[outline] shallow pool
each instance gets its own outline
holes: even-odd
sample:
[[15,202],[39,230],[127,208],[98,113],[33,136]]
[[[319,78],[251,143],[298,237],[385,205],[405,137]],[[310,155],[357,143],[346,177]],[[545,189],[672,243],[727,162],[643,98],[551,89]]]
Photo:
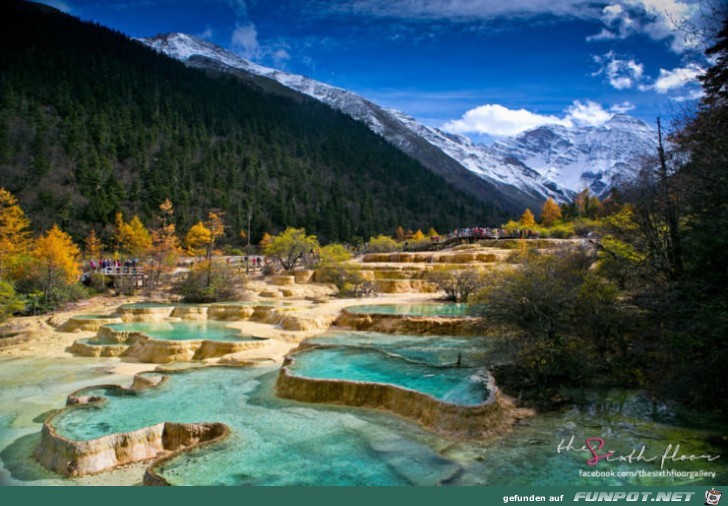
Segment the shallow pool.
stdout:
[[171,308],[185,304],[176,304],[160,302],[153,302],[149,301],[147,302],[141,302],[125,304],[119,307],[122,310],[127,309],[131,310],[136,309],[165,308]]
[[221,444],[185,455],[164,465],[162,475],[174,484],[205,485],[433,485],[456,474],[460,468],[458,464],[442,457],[427,442],[429,436],[416,427],[383,414],[375,414],[370,420],[351,410],[315,407],[275,398],[272,389],[278,370],[270,368],[213,368],[173,374],[165,385],[133,395],[118,395],[107,389],[89,389],[85,393],[103,395],[110,401],[98,408],[71,410],[57,420],[56,426],[61,434],[79,440],[86,440],[113,433],[129,431],[168,420],[178,422],[224,422],[234,430],[232,436]]
[[64,406],[67,395],[74,390],[101,382],[114,383],[129,383],[129,378],[107,373],[107,369],[118,363],[119,359],[74,357],[66,358],[34,357],[4,358],[0,359],[0,486],[21,485],[76,485],[79,480],[68,480],[46,469],[37,462],[32,453],[39,442],[42,423],[49,414]]
[[413,361],[372,349],[341,347],[339,348],[318,348],[296,354],[294,363],[290,368],[292,374],[301,377],[320,379],[330,379],[374,383],[389,384],[420,392],[445,402],[461,405],[480,405],[490,396],[487,384],[489,377],[484,368],[440,367]]
[[451,317],[477,316],[477,306],[463,303],[423,303],[421,304],[389,304],[369,305],[353,306],[346,308],[347,312],[358,314],[376,314],[391,315],[414,316],[425,316],[436,317],[440,316]]
[[242,335],[238,329],[228,327],[226,323],[214,321],[172,321],[168,322],[143,322],[112,324],[105,326],[119,332],[140,332],[154,339],[179,341],[194,340],[227,341],[237,341],[254,340],[255,338]]
[[213,306],[253,306],[270,307],[289,306],[292,304],[288,302],[276,301],[227,301],[213,304]]
[[[723,458],[709,464],[701,461],[668,463],[666,469],[717,472],[715,478],[651,477],[580,478],[579,470],[588,470],[585,453],[556,451],[560,441],[574,436],[577,443],[591,436],[603,437],[610,448],[626,453],[645,444],[649,455],[662,453],[668,444],[681,444],[680,454],[722,453],[713,441],[724,433],[724,426],[707,413],[679,411],[634,392],[614,391],[589,394],[582,404],[543,414],[518,425],[506,438],[490,443],[447,441],[395,416],[370,410],[302,404],[274,397],[275,368],[198,370],[171,376],[168,384],[136,396],[110,397],[107,404],[97,409],[85,410],[75,423],[92,426],[99,435],[165,421],[221,421],[231,426],[234,435],[223,444],[181,455],[162,466],[162,475],[176,485],[364,485],[409,484],[432,485],[443,482],[459,485],[709,485],[728,481],[728,462]],[[0,485],[56,485],[88,482],[63,478],[42,468],[32,456],[44,416],[65,404],[65,396],[76,388],[95,383],[117,383],[122,379],[104,372],[119,359],[59,358],[2,359],[0,368]],[[608,468],[617,471],[659,471],[659,463],[614,463]]]
[[669,462],[665,468],[684,472],[705,470],[717,473],[715,478],[617,476],[616,472],[660,471],[659,462],[645,463],[614,462],[603,468],[615,470],[615,477],[583,479],[578,472],[593,470],[586,463],[589,453],[557,450],[559,443],[574,436],[577,447],[588,437],[602,437],[610,449],[628,455],[631,450],[646,447],[646,456],[660,455],[668,444],[680,444],[680,454],[695,455],[720,452],[710,440],[721,435],[721,424],[699,413],[683,414],[635,392],[616,391],[591,394],[583,403],[555,412],[541,414],[516,426],[507,436],[494,442],[448,441],[395,416],[373,410],[307,404],[278,399],[273,392],[278,370],[271,368],[240,369],[212,368],[173,374],[165,385],[133,395],[116,395],[102,388],[85,391],[108,396],[108,402],[97,408],[70,411],[57,422],[61,433],[82,440],[116,432],[129,431],[164,421],[187,422],[224,422],[232,428],[232,435],[226,442],[180,455],[161,466],[160,474],[175,485],[434,485],[442,483],[457,485],[692,485],[721,483],[728,479],[728,463],[722,458],[714,462]]
[[118,320],[121,318],[117,315],[101,314],[83,314],[79,315],[76,315],[71,318],[74,320],[114,320],[114,319]]
[[333,331],[322,335],[308,339],[306,343],[320,344],[331,346],[342,346],[380,350],[392,355],[398,355],[411,360],[439,366],[460,364],[465,367],[489,365],[493,347],[490,339],[485,337],[424,336],[351,331]]

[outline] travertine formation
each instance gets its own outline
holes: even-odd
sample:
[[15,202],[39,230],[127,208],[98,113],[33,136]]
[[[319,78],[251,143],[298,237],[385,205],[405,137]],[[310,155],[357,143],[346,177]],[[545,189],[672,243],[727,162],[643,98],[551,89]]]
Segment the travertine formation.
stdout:
[[265,346],[270,340],[262,338],[240,341],[187,340],[183,341],[165,340],[154,339],[140,332],[117,332],[104,326],[99,333],[112,335],[117,334],[118,344],[113,344],[113,337],[108,338],[112,344],[94,345],[82,340],[78,340],[71,346],[70,351],[80,356],[101,357],[107,357],[120,356],[134,358],[141,362],[162,364],[177,361],[204,360],[210,358],[217,358],[226,355]]
[[[101,397],[89,397],[81,395],[82,391],[69,395],[67,407],[48,418],[43,425],[40,443],[33,454],[42,465],[65,476],[79,476],[98,473],[128,464],[177,454],[202,444],[220,441],[228,436],[230,432],[228,427],[221,423],[184,424],[165,422],[130,432],[113,434],[87,441],[73,441],[58,434],[53,425],[54,420],[68,409],[88,409],[105,400]],[[157,385],[162,382],[145,383],[141,380],[130,390],[139,390]],[[106,388],[125,390],[121,387],[113,385]],[[150,484],[163,484],[150,479]]]
[[280,397],[304,402],[338,404],[349,406],[371,408],[384,410],[414,421],[434,432],[451,437],[470,439],[490,438],[508,431],[516,420],[530,415],[529,411],[516,408],[513,402],[500,393],[495,386],[492,386],[490,398],[481,405],[469,406],[453,404],[442,401],[423,393],[390,384],[328,379],[314,379],[294,375],[291,370],[297,352],[312,348],[307,346],[295,351],[286,358],[278,376],[276,391]]
[[333,324],[339,327],[353,330],[403,334],[469,336],[482,335],[483,331],[481,319],[473,317],[439,317],[353,313],[343,310]]
[[81,315],[79,316],[70,318],[57,328],[58,330],[64,332],[89,331],[98,331],[102,326],[111,324],[122,323],[123,321],[120,315],[109,315],[106,317],[97,317],[91,318],[86,315]]
[[[68,350],[76,355],[92,357],[129,357],[145,363],[166,363],[176,361],[202,360],[219,357],[265,346],[271,341],[261,338],[236,341],[188,340],[182,341],[154,339],[141,332],[131,331],[120,331],[104,326],[98,326],[97,336],[94,340],[84,339],[77,340]],[[217,304],[193,306],[183,305],[165,305],[147,307],[141,306],[123,306],[119,308],[112,323],[127,322],[157,322],[177,320],[199,321],[204,320],[237,321],[247,320],[279,326],[286,331],[304,331],[308,332],[328,329],[335,320],[335,315],[318,315],[302,312],[298,308],[286,306],[250,305],[230,303],[217,303]]]

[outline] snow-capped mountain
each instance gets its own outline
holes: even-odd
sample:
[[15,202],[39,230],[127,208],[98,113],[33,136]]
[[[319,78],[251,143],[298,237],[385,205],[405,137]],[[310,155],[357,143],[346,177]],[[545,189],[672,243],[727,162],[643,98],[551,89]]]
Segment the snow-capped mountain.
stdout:
[[624,114],[616,114],[601,126],[576,126],[568,128],[560,125],[546,125],[522,133],[514,137],[495,143],[489,150],[505,157],[510,155],[535,171],[546,180],[557,182],[564,189],[573,192],[588,188],[598,195],[603,195],[611,188],[635,178],[645,157],[655,153],[656,141],[655,131],[642,121]]
[[485,201],[496,202],[506,211],[518,212],[525,207],[537,208],[549,196],[563,202],[587,185],[599,195],[621,179],[631,177],[636,169],[635,162],[638,157],[654,151],[654,134],[647,125],[626,115],[616,115],[602,127],[567,128],[555,125],[541,127],[489,146],[477,145],[465,136],[451,134],[423,125],[400,111],[384,108],[352,92],[297,75],[258,65],[209,42],[186,34],[173,33],[139,40],[144,44],[190,66],[234,73],[244,77],[252,75],[272,80],[287,88],[314,98],[362,122],[372,130],[460,189],[475,195]]

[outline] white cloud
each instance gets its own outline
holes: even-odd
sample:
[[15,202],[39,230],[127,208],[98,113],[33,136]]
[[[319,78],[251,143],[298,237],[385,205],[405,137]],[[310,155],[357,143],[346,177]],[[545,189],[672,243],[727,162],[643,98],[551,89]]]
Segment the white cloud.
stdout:
[[692,101],[697,100],[701,100],[704,96],[704,91],[701,87],[697,89],[694,89],[689,91],[686,95],[671,98],[676,102]]
[[704,70],[696,65],[690,65],[686,67],[676,68],[671,70],[661,69],[658,77],[654,84],[653,88],[659,93],[666,93],[669,91],[682,88],[689,84],[697,82],[697,78]]
[[236,25],[231,38],[231,45],[234,51],[235,51],[245,58],[255,58],[259,56],[261,51],[260,45],[257,39],[257,31],[252,22],[244,25]]
[[213,35],[213,29],[209,26],[203,31],[195,34],[196,37],[209,40],[212,39]]
[[597,18],[600,13],[591,0],[551,0],[547,2],[540,0],[511,0],[507,2],[490,0],[344,0],[336,2],[321,0],[317,2],[310,2],[312,9],[348,14],[354,14],[405,19],[465,21],[494,19],[501,16],[520,17],[527,17],[535,15],[547,14],[585,18]]
[[272,52],[271,57],[277,66],[279,67],[283,65],[290,59],[290,55],[285,48],[278,48]]
[[540,115],[523,109],[513,110],[497,104],[486,104],[467,111],[460,119],[447,122],[442,126],[443,130],[455,133],[478,133],[496,136],[509,136],[546,124],[565,124],[563,120],[555,116]]
[[603,124],[611,118],[613,114],[607,111],[599,104],[588,99],[585,103],[576,100],[566,111],[567,115],[565,120],[572,124],[583,126],[598,126]]
[[524,131],[544,125],[554,124],[565,126],[597,126],[603,124],[611,118],[614,112],[624,112],[633,107],[627,102],[613,106],[612,112],[606,110],[598,103],[588,100],[586,102],[574,101],[564,112],[563,118],[553,115],[542,115],[523,109],[513,110],[498,104],[488,104],[477,107],[468,111],[459,119],[446,122],[441,128],[446,131],[453,133],[466,134],[483,134],[497,137],[512,136]]
[[587,39],[589,41],[606,40],[610,40],[617,39],[618,35],[611,31],[603,27],[600,32],[596,34],[588,36]]
[[637,85],[642,80],[644,72],[644,66],[633,59],[619,59],[614,52],[611,51],[602,56],[594,56],[594,60],[601,65],[600,69],[592,74],[594,76],[604,74],[612,87],[619,90],[632,88]]
[[588,41],[601,40],[613,38],[626,38],[639,33],[644,34],[655,40],[669,40],[673,52],[681,53],[695,46],[695,41],[691,40],[678,27],[686,23],[690,23],[699,26],[702,22],[699,3],[691,0],[620,0],[602,8],[601,19],[605,26],[598,34],[587,37]]
[[626,113],[636,108],[632,103],[628,101],[624,101],[623,103],[617,104],[612,105],[609,110],[615,113]]

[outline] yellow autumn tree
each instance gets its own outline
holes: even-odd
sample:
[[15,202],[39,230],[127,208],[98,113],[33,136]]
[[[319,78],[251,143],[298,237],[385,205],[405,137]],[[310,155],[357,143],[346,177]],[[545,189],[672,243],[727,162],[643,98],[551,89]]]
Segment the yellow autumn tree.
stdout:
[[534,216],[530,209],[526,209],[522,215],[519,221],[520,226],[524,228],[530,228],[536,225]]
[[397,242],[401,242],[405,240],[405,232],[403,228],[404,227],[398,226],[395,232],[395,237],[394,237]]
[[30,221],[26,216],[12,193],[0,187],[0,278],[7,278],[8,274],[23,256],[27,254],[31,246],[31,239],[29,229]]
[[36,270],[44,285],[44,295],[47,303],[51,291],[54,287],[73,284],[77,281],[80,273],[80,250],[73,242],[70,236],[61,230],[56,224],[36,241],[32,253],[35,262]]
[[136,214],[130,222],[125,222],[121,212],[117,212],[115,219],[115,227],[116,225],[115,238],[117,251],[135,257],[139,257],[145,255],[152,245],[151,235]]
[[259,244],[262,250],[264,250],[270,245],[272,241],[272,237],[268,232],[264,232],[264,233],[261,240],[260,240]]
[[103,244],[96,234],[95,229],[92,228],[90,232],[85,241],[85,252],[87,257],[91,259],[99,259],[103,248]]
[[435,227],[430,227],[430,228],[427,234],[428,237],[436,237],[440,235],[434,228]]
[[588,218],[595,219],[601,209],[602,205],[598,197],[592,195],[589,189],[585,188],[576,196],[574,202],[579,216]]
[[136,214],[127,225],[125,250],[130,256],[137,257],[143,256],[148,252],[152,245],[152,240],[151,235]]
[[558,220],[562,217],[562,213],[560,208],[558,204],[550,197],[549,197],[542,207],[541,214],[541,221],[544,226],[549,227],[553,226],[557,220]]
[[187,251],[190,256],[203,256],[206,252],[206,245],[210,242],[211,232],[202,221],[200,221],[190,228],[185,237],[184,241]]

